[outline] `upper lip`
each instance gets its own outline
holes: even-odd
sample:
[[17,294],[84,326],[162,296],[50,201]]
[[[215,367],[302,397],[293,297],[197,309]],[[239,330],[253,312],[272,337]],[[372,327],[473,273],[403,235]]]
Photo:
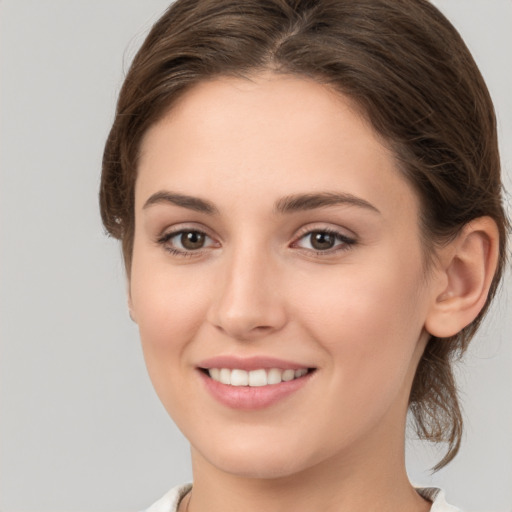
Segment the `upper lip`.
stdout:
[[198,367],[204,369],[219,368],[236,369],[240,369],[248,371],[259,369],[266,369],[277,368],[285,370],[288,369],[295,369],[312,368],[308,365],[268,356],[239,357],[230,355],[223,355],[205,359],[198,364]]

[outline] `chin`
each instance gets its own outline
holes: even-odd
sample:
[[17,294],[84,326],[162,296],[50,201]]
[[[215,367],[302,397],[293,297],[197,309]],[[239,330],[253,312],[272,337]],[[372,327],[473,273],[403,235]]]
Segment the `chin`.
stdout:
[[223,459],[215,466],[221,471],[244,478],[265,480],[285,478],[300,472],[305,469],[299,464],[284,460],[278,460],[274,457],[269,459],[250,460],[237,458],[239,460]]
[[195,450],[201,458],[205,459],[219,470],[229,474],[236,475],[243,478],[262,479],[271,479],[284,478],[302,471],[314,463],[308,464],[304,457],[300,457],[297,449],[288,448],[271,443],[266,447],[255,446],[250,443],[235,446],[231,444],[228,448],[224,443],[222,450],[212,450],[210,446],[205,451]]

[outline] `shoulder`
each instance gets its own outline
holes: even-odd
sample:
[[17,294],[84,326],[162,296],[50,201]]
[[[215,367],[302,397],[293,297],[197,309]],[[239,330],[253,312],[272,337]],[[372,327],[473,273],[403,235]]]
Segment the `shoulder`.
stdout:
[[178,486],[174,487],[161,498],[150,507],[143,512],[176,512],[179,504],[183,497],[191,490],[192,484],[185,484]]
[[422,496],[428,500],[432,501],[432,506],[429,512],[461,512],[460,509],[448,504],[446,500],[444,491],[438,488],[428,487],[416,487],[417,492]]

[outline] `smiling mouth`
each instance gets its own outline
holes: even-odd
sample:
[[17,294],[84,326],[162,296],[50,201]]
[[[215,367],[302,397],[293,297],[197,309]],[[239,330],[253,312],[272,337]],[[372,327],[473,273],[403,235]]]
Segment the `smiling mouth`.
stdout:
[[241,369],[215,368],[202,368],[201,370],[213,380],[222,384],[238,387],[259,387],[270,386],[299,379],[314,371],[314,368],[284,369],[275,368],[265,369],[257,369],[249,371]]

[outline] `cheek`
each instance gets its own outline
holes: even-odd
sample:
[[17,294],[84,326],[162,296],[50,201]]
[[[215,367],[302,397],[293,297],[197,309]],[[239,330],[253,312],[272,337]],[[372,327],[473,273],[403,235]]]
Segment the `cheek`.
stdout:
[[349,389],[356,400],[368,399],[370,391],[375,391],[375,396],[381,396],[387,388],[391,393],[401,385],[413,362],[413,355],[421,335],[424,320],[425,304],[421,291],[422,287],[421,268],[416,263],[405,266],[396,261],[385,262],[381,260],[381,264],[375,266],[365,265],[359,268],[355,265],[339,271],[337,277],[333,277],[321,287],[321,282],[312,283],[302,305],[302,311],[297,315],[313,336],[330,356],[337,378],[350,385],[340,385],[340,389]]
[[130,288],[132,305],[137,323],[139,327],[143,350],[150,373],[156,371],[159,366],[168,367],[177,364],[184,360],[180,356],[183,350],[192,339],[204,320],[207,308],[207,292],[204,279],[200,279],[198,273],[187,271],[181,271],[171,272],[168,267],[159,269],[157,265],[146,264],[141,260],[134,259],[132,270],[132,278]]
[[183,385],[190,371],[187,349],[201,327],[206,311],[204,280],[200,282],[191,275],[187,276],[182,273],[147,265],[138,266],[139,262],[135,261],[132,269],[131,298],[139,330],[146,367],[156,393],[169,414],[176,421],[183,417],[183,413],[194,400],[190,389]]

